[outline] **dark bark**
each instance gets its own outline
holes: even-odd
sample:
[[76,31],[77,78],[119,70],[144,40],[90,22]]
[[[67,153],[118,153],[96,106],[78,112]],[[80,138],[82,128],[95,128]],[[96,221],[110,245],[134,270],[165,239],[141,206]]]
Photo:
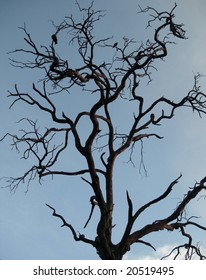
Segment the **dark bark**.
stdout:
[[[103,11],[93,11],[93,3],[86,9],[77,6],[84,15],[82,22],[76,22],[73,16],[66,17],[62,23],[56,26],[56,31],[52,37],[52,42],[50,46],[37,46],[25,27],[21,28],[25,35],[24,39],[28,45],[29,49],[16,49],[13,53],[24,53],[34,58],[26,62],[11,60],[12,64],[17,67],[31,69],[36,68],[44,73],[42,90],[33,83],[32,93],[22,93],[16,85],[14,92],[9,92],[9,97],[13,99],[11,108],[19,101],[23,102],[48,114],[53,122],[54,127],[45,129],[45,133],[40,133],[37,123],[29,119],[21,119],[30,125],[31,131],[22,130],[20,135],[8,133],[2,138],[10,137],[13,145],[18,152],[20,143],[27,145],[22,158],[35,157],[36,163],[24,174],[17,178],[7,178],[8,185],[14,190],[22,183],[27,182],[27,187],[37,176],[41,182],[41,178],[48,176],[78,176],[89,175],[91,179],[81,178],[92,190],[93,194],[91,202],[92,206],[85,228],[89,223],[95,206],[99,210],[100,218],[96,228],[96,240],[91,240],[80,234],[51,206],[47,205],[53,212],[53,216],[58,217],[71,232],[75,241],[80,241],[92,245],[101,259],[106,260],[120,260],[134,243],[140,243],[155,249],[153,245],[143,240],[143,238],[153,232],[164,230],[171,231],[178,230],[182,236],[186,237],[188,242],[174,249],[178,256],[182,249],[186,250],[186,255],[189,259],[195,253],[202,259],[204,258],[198,247],[192,243],[192,238],[186,231],[188,225],[196,227],[202,230],[206,230],[206,228],[188,218],[185,223],[182,214],[186,206],[203,191],[205,191],[205,178],[188,191],[174,211],[169,216],[149,224],[145,223],[144,227],[136,230],[135,223],[141,214],[154,205],[167,198],[180,179],[181,175],[169,184],[164,193],[135,210],[134,201],[127,190],[126,197],[128,205],[128,214],[127,223],[122,238],[117,244],[113,244],[112,238],[113,228],[113,210],[115,199],[113,193],[113,173],[117,158],[123,153],[131,149],[130,161],[132,162],[132,153],[136,143],[145,139],[154,137],[162,140],[162,136],[152,132],[152,127],[160,125],[162,121],[172,119],[176,110],[186,106],[201,115],[206,113],[206,97],[198,84],[199,75],[195,75],[194,86],[181,100],[175,102],[164,97],[159,98],[147,106],[144,98],[139,93],[139,85],[142,79],[147,78],[151,80],[150,70],[154,67],[156,61],[166,57],[168,50],[167,46],[175,39],[186,39],[183,25],[174,22],[174,11],[177,5],[169,12],[159,12],[150,7],[140,12],[152,12],[151,18],[148,23],[150,27],[155,21],[159,24],[154,33],[153,40],[140,45],[138,49],[131,52],[131,47],[134,41],[124,37],[123,42],[112,43],[112,38],[96,39],[93,35],[94,24],[103,17]],[[59,116],[52,98],[47,89],[49,85],[53,85],[54,93],[69,92],[75,87],[95,95],[94,102],[89,111],[80,111],[73,120],[66,111]],[[124,91],[130,94],[125,98],[137,104],[131,127],[127,126],[127,133],[123,134],[116,131],[110,106],[123,96]],[[59,170],[55,168],[59,158],[69,145],[68,139],[71,134],[74,138],[75,148],[84,159],[87,164],[84,168],[77,170]],[[71,37],[71,42],[77,45],[78,50],[81,60],[81,66],[75,68],[69,65],[69,61],[62,58],[57,51],[57,34],[66,31]],[[95,62],[95,52],[96,48],[106,48],[115,53],[112,61],[104,61],[97,66]],[[87,118],[92,128],[88,134],[84,144],[77,127],[83,118]],[[96,141],[101,139],[105,140],[103,144],[99,146],[101,167],[97,167],[97,163],[93,153]],[[52,146],[55,134],[61,137],[63,142]],[[154,113],[157,106],[162,106],[162,114]],[[171,110],[167,114],[164,110],[165,105]],[[101,131],[104,125],[104,132]]]

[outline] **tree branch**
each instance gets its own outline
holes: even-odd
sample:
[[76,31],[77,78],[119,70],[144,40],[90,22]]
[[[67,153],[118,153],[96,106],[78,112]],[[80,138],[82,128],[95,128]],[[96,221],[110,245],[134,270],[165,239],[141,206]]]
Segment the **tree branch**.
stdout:
[[45,205],[54,211],[53,212],[52,215],[60,219],[63,223],[61,227],[65,227],[64,226],[69,228],[72,233],[73,237],[75,241],[81,241],[85,243],[89,244],[95,247],[96,247],[95,243],[94,241],[87,238],[85,238],[85,236],[81,234],[77,235],[77,234],[73,226],[72,225],[67,223],[65,219],[64,219],[62,215],[58,214],[54,208],[48,204]]

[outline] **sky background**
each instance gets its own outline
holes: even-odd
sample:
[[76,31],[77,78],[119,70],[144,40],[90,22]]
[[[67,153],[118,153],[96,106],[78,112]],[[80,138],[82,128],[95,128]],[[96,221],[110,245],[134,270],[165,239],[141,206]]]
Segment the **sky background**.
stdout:
[[[80,232],[89,237],[95,237],[95,223],[98,219],[98,211],[95,212],[87,228],[83,229],[90,210],[89,198],[92,194],[88,186],[79,178],[46,178],[40,186],[37,180],[32,182],[29,191],[25,193],[26,188],[23,184],[15,193],[11,193],[8,188],[0,189],[0,259],[98,259],[95,250],[91,247],[82,243],[75,243],[69,230],[61,227],[61,222],[56,218],[52,217],[50,209],[46,207],[45,203],[52,205],[61,214]],[[125,163],[128,157],[121,157],[115,175],[115,224],[114,241],[118,241],[121,236],[126,221],[127,209],[125,190],[128,189],[136,209],[153,198],[161,194],[170,183],[182,173],[183,177],[178,185],[167,201],[153,208],[142,216],[136,227],[160,218],[164,214],[169,213],[167,209],[174,209],[186,190],[206,175],[206,150],[205,146],[206,132],[206,115],[201,119],[187,108],[176,112],[175,117],[169,122],[165,121],[159,129],[159,134],[165,136],[163,140],[153,139],[144,141],[144,162],[149,176],[139,173],[140,148],[137,144],[135,155],[135,161],[137,168]],[[21,70],[10,65],[8,52],[25,46],[24,35],[18,28],[25,23],[29,32],[38,44],[49,44],[54,30],[51,20],[58,24],[68,15],[80,16],[77,8],[72,0],[17,1],[13,0],[0,0],[1,64],[0,71],[1,75],[0,90],[0,137],[9,131],[15,133],[22,128],[20,124],[15,124],[20,118],[29,116],[35,120],[44,127],[49,121],[47,116],[35,109],[20,103],[9,110],[11,100],[6,98],[8,90],[12,91],[16,82],[23,91],[29,92],[33,82],[38,82],[39,72]],[[150,102],[154,99],[163,95],[174,100],[180,100],[193,86],[194,73],[206,74],[206,58],[205,54],[206,36],[206,4],[204,0],[177,0],[176,22],[185,24],[188,40],[178,41],[176,45],[171,45],[165,62],[156,62],[158,70],[152,73],[153,81],[148,86],[143,82],[139,87]],[[152,35],[150,29],[145,29],[148,16],[137,14],[138,4],[143,7],[150,5],[161,11],[170,10],[174,5],[173,1],[144,0],[105,0],[95,2],[94,8],[106,10],[106,17],[99,22],[97,27],[100,37],[106,37],[114,35],[114,42],[120,42],[123,36],[133,38],[140,43]],[[155,254],[151,249],[135,245],[125,258],[129,259],[144,258],[157,258],[180,241],[184,242],[177,233],[161,232],[150,235],[145,241],[150,241],[158,249]],[[20,159],[21,155],[10,149],[9,141],[4,141],[0,146],[0,176],[20,176],[32,162]],[[206,226],[205,200],[201,199],[187,208],[188,215],[200,216],[201,223]],[[74,98],[64,94],[53,97],[59,109],[64,108],[73,114],[77,108],[77,103],[71,104],[68,98]],[[65,162],[74,170],[82,164],[81,160],[70,151],[62,159],[62,167]],[[193,230],[194,243],[200,241],[202,246],[206,249],[206,233],[199,230]],[[115,109],[119,119],[126,124],[128,115],[121,101]],[[62,45],[68,46],[68,38],[60,38]],[[201,82],[203,88],[206,92],[206,81],[204,77]],[[64,55],[72,58],[73,54],[69,53],[65,47]],[[1,179],[0,186],[5,187],[5,182]],[[79,3],[91,3],[83,0]]]

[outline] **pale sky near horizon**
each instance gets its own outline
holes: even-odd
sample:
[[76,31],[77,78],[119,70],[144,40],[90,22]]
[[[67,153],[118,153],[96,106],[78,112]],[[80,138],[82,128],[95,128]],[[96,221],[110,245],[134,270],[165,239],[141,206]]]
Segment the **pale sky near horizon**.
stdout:
[[[37,180],[32,182],[29,190],[25,195],[25,186],[20,186],[16,193],[10,193],[9,189],[5,188],[0,189],[0,259],[99,259],[93,247],[74,241],[69,230],[61,227],[61,223],[44,204],[47,203],[55,207],[58,213],[63,214],[67,221],[72,223],[79,232],[92,237],[95,235],[95,222],[98,218],[97,210],[85,231],[83,227],[89,213],[91,191],[79,178],[45,178],[40,186]],[[138,173],[139,155],[137,151],[137,169],[125,163],[126,157],[123,158],[115,178],[115,193],[117,197],[115,216],[116,227],[114,237],[115,241],[119,240],[123,230],[127,208],[125,190],[128,189],[133,199],[134,204],[137,208],[154,196],[160,195],[172,180],[183,174],[178,186],[167,201],[145,213],[140,221],[140,225],[154,217],[158,218],[167,211],[167,207],[175,208],[180,198],[182,198],[187,189],[206,175],[206,150],[205,146],[206,132],[206,115],[201,118],[187,109],[177,111],[173,120],[163,123],[158,133],[164,136],[163,140],[152,139],[144,141],[144,160],[149,175],[146,177]],[[176,1],[178,6],[175,13],[177,23],[184,23],[188,39],[177,43],[169,47],[168,57],[162,62],[157,63],[158,70],[152,73],[153,81],[147,86],[143,85],[139,88],[144,91],[147,97],[164,96],[178,101],[192,88],[194,73],[206,74],[206,58],[205,54],[206,36],[206,2],[202,0],[193,1],[183,0],[172,1],[150,0],[113,0],[95,1],[94,8],[105,9],[107,16],[98,23],[98,27],[103,37],[114,35],[114,42],[120,41],[123,36],[134,38],[138,43],[152,35],[145,27],[147,15],[137,15],[138,4],[142,7],[150,5],[159,10],[170,10]],[[49,0],[40,1],[12,0],[0,0],[1,58],[1,76],[0,91],[1,95],[0,126],[0,138],[7,132],[17,133],[20,126],[15,123],[23,117],[30,116],[44,126],[47,122],[47,117],[33,108],[23,105],[14,106],[12,110],[8,109],[11,102],[6,96],[8,90],[12,91],[16,82],[22,90],[28,92],[31,88],[32,83],[38,79],[37,74],[30,71],[22,71],[9,65],[8,52],[25,46],[24,35],[18,28],[25,23],[29,32],[39,44],[48,44],[53,30],[51,19],[56,23],[61,22],[66,15],[80,16],[73,0],[63,0],[59,1]],[[178,243],[179,235],[175,233],[161,232],[150,235],[146,241],[150,241],[158,249],[156,255],[151,249],[135,245],[127,255],[127,259],[144,258],[157,258],[159,253]],[[0,145],[1,165],[0,177],[7,176],[19,176],[33,162],[20,159],[21,155],[11,150],[10,144],[5,141]],[[189,215],[200,216],[202,222],[206,227],[205,200],[202,199],[187,209]],[[195,241],[201,244],[206,248],[206,233],[200,230],[193,231]],[[63,97],[54,97],[59,106],[66,106]],[[74,168],[81,164],[78,159],[72,158],[71,163]],[[119,111],[119,117],[124,119],[127,112],[123,111],[120,104]],[[206,93],[206,81],[203,77],[200,82]],[[89,0],[85,1],[81,0],[80,3],[90,3]],[[0,184],[2,188],[5,183],[1,179]],[[119,208],[124,212],[119,214]]]

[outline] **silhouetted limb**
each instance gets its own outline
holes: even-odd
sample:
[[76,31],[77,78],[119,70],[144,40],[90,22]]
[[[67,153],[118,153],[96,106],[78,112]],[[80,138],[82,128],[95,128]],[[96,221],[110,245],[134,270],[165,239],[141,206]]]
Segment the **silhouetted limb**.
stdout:
[[95,242],[92,240],[85,238],[86,237],[82,234],[77,235],[77,234],[73,226],[72,225],[67,223],[63,216],[55,212],[57,211],[53,208],[53,207],[48,204],[45,205],[54,211],[53,212],[52,215],[55,217],[59,218],[63,223],[61,226],[61,227],[65,227],[64,226],[69,228],[72,233],[73,237],[75,241],[81,241],[89,244],[95,247]]
[[89,217],[84,227],[85,229],[88,224],[92,216],[95,206],[98,205],[97,200],[96,202],[96,197],[95,196],[91,196],[90,201],[91,205],[91,209]]
[[177,247],[173,248],[169,254],[161,258],[162,260],[167,258],[172,257],[175,261],[178,257],[181,259],[189,260],[196,259],[197,257],[201,260],[205,260],[206,258],[206,256],[202,254],[198,244],[197,245],[193,245],[183,244],[184,245],[175,246]]

